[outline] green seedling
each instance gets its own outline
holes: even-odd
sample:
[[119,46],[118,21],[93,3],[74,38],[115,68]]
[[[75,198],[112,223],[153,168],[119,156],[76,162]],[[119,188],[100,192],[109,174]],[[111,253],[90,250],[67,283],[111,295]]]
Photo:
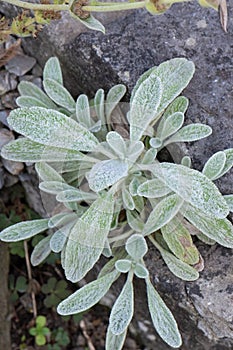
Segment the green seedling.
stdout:
[[36,321],[35,320],[36,324],[35,327],[31,327],[29,330],[30,335],[34,336],[36,345],[41,346],[45,345],[47,340],[46,339],[46,335],[47,337],[50,333],[50,329],[47,327],[46,326],[46,317],[44,316],[37,316]]
[[44,300],[44,304],[47,308],[56,307],[61,300],[65,298],[70,294],[69,290],[67,290],[67,286],[68,286],[67,282],[64,280],[57,281],[56,277],[51,277],[47,282],[47,283],[42,285],[41,291],[47,296]]

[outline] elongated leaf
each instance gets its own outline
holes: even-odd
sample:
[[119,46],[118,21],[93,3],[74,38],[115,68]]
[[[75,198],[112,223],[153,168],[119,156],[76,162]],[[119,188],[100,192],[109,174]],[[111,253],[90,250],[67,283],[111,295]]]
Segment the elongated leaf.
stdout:
[[60,192],[71,189],[72,191],[73,187],[63,182],[57,181],[44,181],[39,184],[40,191],[41,190],[47,193],[52,194],[57,194]]
[[159,106],[161,100],[163,89],[160,78],[158,78],[155,74],[151,74],[148,78],[143,81],[136,92],[135,91],[135,95],[131,101],[130,116],[130,139],[133,141],[138,141],[142,136],[149,125],[153,120],[156,115],[158,106]]
[[31,264],[34,266],[36,266],[43,262],[49,255],[51,252],[50,246],[49,243],[51,236],[47,236],[37,243],[37,244],[34,248],[30,258]]
[[44,67],[43,74],[43,80],[47,79],[51,79],[61,84],[63,84],[62,72],[61,69],[59,61],[57,57],[51,57],[46,63]]
[[226,161],[226,157],[225,153],[220,151],[220,152],[215,153],[206,163],[202,171],[204,175],[208,177],[209,179],[214,180],[218,178],[218,177],[221,173],[224,167]]
[[121,179],[127,176],[128,174],[128,166],[126,162],[120,160],[114,159],[110,160],[108,160],[102,161],[94,165],[90,172],[88,180],[89,186],[93,191],[98,192],[114,184]]
[[96,113],[99,120],[101,120],[102,124],[105,124],[106,122],[105,117],[105,113],[104,108],[105,110],[104,101],[104,90],[102,89],[98,89],[96,93],[94,99],[94,104]]
[[55,181],[64,182],[63,178],[62,177],[56,170],[46,163],[45,162],[41,162],[36,164],[35,168],[39,176],[42,181]]
[[72,202],[76,201],[77,202],[93,200],[97,199],[97,195],[93,193],[89,192],[82,191],[74,188],[72,189],[68,189],[64,191],[58,193],[58,194],[56,197],[57,201],[62,202]]
[[107,94],[105,108],[106,118],[108,121],[110,117],[112,112],[117,105],[125,94],[126,92],[126,88],[123,84],[119,84],[112,87]]
[[142,141],[135,141],[137,142],[132,141],[128,141],[127,143],[128,147],[127,155],[129,160],[132,163],[130,164],[134,164],[137,159],[142,153],[144,149],[144,145]]
[[139,278],[145,279],[149,276],[149,272],[145,266],[140,263],[137,263],[134,270],[134,274]]
[[135,204],[133,198],[130,193],[126,188],[123,188],[122,191],[122,197],[124,208],[130,210],[134,210],[135,208]]
[[108,328],[106,338],[106,350],[121,350],[123,346],[126,337],[127,331],[128,330],[126,330],[122,333],[118,335],[113,334],[110,329],[108,326]]
[[102,198],[98,198],[89,208],[76,223],[71,232],[69,238],[66,248],[65,261],[65,273],[67,278],[73,282],[78,281],[85,276],[87,272],[91,269],[99,258],[105,245],[105,242],[110,229],[113,216],[114,200],[109,193]]
[[114,131],[110,131],[106,136],[106,140],[113,151],[118,155],[120,159],[124,159],[126,155],[126,145],[124,140],[120,134]]
[[193,243],[192,238],[189,232],[181,222],[175,217],[166,225],[161,228],[162,235],[169,248],[176,257],[188,264],[192,265],[196,264],[199,260],[199,253],[197,249]]
[[37,107],[52,108],[50,107],[49,107],[42,101],[34,97],[28,96],[21,96],[16,99],[16,102],[19,107]]
[[159,107],[157,109],[157,116],[155,119],[164,111],[177,96],[179,96],[183,89],[187,86],[191,79],[194,73],[195,69],[193,62],[189,61],[184,58],[175,58],[162,63],[156,67],[152,68],[146,72],[140,77],[135,86],[132,93],[130,102],[132,103],[138,90],[143,82],[152,74],[160,78],[162,86],[163,92]]
[[56,104],[65,108],[71,112],[75,112],[75,102],[73,98],[66,88],[61,84],[54,80],[50,79],[46,79],[43,81],[43,85],[45,90],[48,95]]
[[143,232],[144,235],[147,235],[151,233],[156,231],[165,225],[177,214],[183,203],[183,201],[178,195],[174,194],[173,194],[161,200],[155,207],[150,214],[146,223],[145,224]]
[[61,252],[64,247],[65,244],[71,231],[71,230],[76,222],[77,221],[73,220],[60,228],[60,229],[53,233],[49,243],[50,248],[53,252],[57,253]]
[[231,149],[227,149],[223,151],[225,153],[226,157],[226,161],[223,169],[221,173],[218,177],[220,177],[227,173],[233,166],[233,148],[229,148]]
[[229,208],[230,211],[233,212],[233,194],[231,195],[225,195],[224,198],[225,199],[227,204],[228,204]]
[[184,122],[184,114],[180,112],[176,112],[168,117],[164,123],[164,124],[163,128],[159,134],[157,130],[156,137],[158,137],[162,140],[164,140],[178,131],[182,126]]
[[176,276],[183,280],[188,281],[193,281],[197,279],[198,279],[199,275],[197,271],[191,266],[177,258],[172,254],[164,249],[160,249],[160,252],[167,266],[172,273]]
[[3,147],[1,153],[2,157],[10,160],[26,162],[34,162],[49,161],[47,162],[56,161],[65,162],[69,160],[82,160],[85,156],[80,152],[56,147],[48,146],[43,145],[25,138],[20,138],[16,140],[11,142],[10,142]]
[[21,96],[16,100],[17,104],[21,107],[24,107],[17,103],[20,101],[24,101],[23,98],[25,97],[29,97],[32,99],[31,102],[34,99],[39,102],[44,104],[46,108],[56,109],[57,107],[55,103],[37,86],[34,84],[30,82],[25,81],[21,81],[18,86],[18,90],[19,90]]
[[90,112],[89,102],[88,98],[85,94],[81,94],[78,98],[76,102],[76,117],[78,121],[79,122],[84,126],[87,128],[89,128],[92,126]]
[[133,284],[131,280],[128,279],[125,284],[111,311],[110,317],[109,320],[109,328],[112,333],[116,335],[118,335],[126,331],[128,327],[133,316],[134,308],[134,307]]
[[152,163],[155,159],[157,155],[157,151],[158,153],[157,149],[153,148],[150,148],[144,155],[142,160],[142,164],[148,164]]
[[185,126],[182,128],[176,133],[166,141],[165,140],[164,146],[176,142],[190,142],[199,140],[208,136],[211,135],[212,131],[211,127],[207,125],[196,123],[197,124],[192,124]]
[[145,238],[140,234],[134,234],[127,240],[125,248],[126,248],[127,253],[131,256],[134,261],[138,261],[144,257],[148,250],[148,247]]
[[211,245],[217,244],[216,243],[216,241],[212,239],[211,239],[205,235],[200,231],[199,231],[196,236],[199,237],[197,238],[206,244]]
[[233,226],[229,220],[225,219],[220,219],[207,216],[201,211],[189,205],[190,206],[186,206],[181,210],[184,216],[197,228],[209,238],[214,240],[225,247],[229,248],[233,248]]
[[101,277],[86,285],[71,295],[63,301],[58,305],[57,312],[61,315],[69,315],[73,314],[80,313],[87,310],[97,303],[98,303],[101,298],[105,295],[115,280],[119,275],[118,271],[114,270],[114,271]]
[[175,192],[181,196],[185,201],[191,204],[202,211],[207,215],[219,218],[223,218],[227,216],[229,211],[228,207],[223,197],[217,188],[212,181],[208,179],[205,175],[201,173],[196,170],[190,169],[184,166],[165,162],[158,165],[154,165],[150,167],[150,168],[154,175],[162,181]]
[[61,226],[65,225],[74,220],[78,218],[78,215],[75,213],[68,212],[64,212],[55,215],[50,218],[48,224],[49,228],[61,227]]
[[143,180],[141,181],[142,180],[137,177],[133,177],[133,178],[129,185],[129,191],[132,196],[136,196],[137,194],[137,192],[138,188]]
[[38,107],[33,107],[31,108],[23,108],[17,109],[11,112],[8,121],[9,125],[16,131],[27,137],[33,141],[46,145],[80,151],[93,151],[98,144],[98,141],[93,134],[73,120],[58,111],[46,109]]
[[146,280],[147,286],[147,292],[148,304],[153,324],[156,330],[162,339],[170,346],[174,348],[177,348],[181,346],[182,342],[181,336],[179,332],[177,324],[171,312],[163,301],[162,299],[154,288],[149,279]]
[[170,193],[171,191],[172,190],[163,183],[163,182],[158,179],[151,179],[153,180],[149,180],[141,184],[138,188],[138,195],[148,198],[157,198],[162,197]]
[[144,223],[136,212],[137,211],[132,211],[126,210],[127,220],[128,223],[131,228],[137,232],[141,232],[143,230],[144,224]]
[[40,219],[36,220],[33,220],[21,222],[14,225],[8,227],[2,231],[1,231],[0,235],[0,239],[3,241],[8,242],[14,242],[27,239],[34,236],[39,233],[44,231],[49,228],[48,227],[48,219]]
[[164,130],[164,125],[168,118],[169,120],[170,116],[178,112],[184,114],[188,107],[188,104],[189,102],[187,98],[183,96],[178,96],[175,100],[171,102],[171,103],[164,112],[162,117],[160,121],[159,122],[156,132],[156,136],[159,137],[160,137],[162,130]]
[[98,21],[91,13],[88,18],[84,19],[82,19],[74,14],[72,11],[69,11],[70,15],[75,18],[75,19],[79,21],[85,26],[90,29],[94,30],[99,31],[105,34],[105,28],[100,21]]

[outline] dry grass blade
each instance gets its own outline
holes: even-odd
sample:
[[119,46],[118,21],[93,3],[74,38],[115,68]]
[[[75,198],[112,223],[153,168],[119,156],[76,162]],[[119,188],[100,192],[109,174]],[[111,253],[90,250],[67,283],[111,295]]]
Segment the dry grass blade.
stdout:
[[226,0],[220,0],[219,3],[219,10],[220,20],[222,27],[225,32],[227,32],[228,13],[227,8],[227,4]]
[[21,44],[21,39],[18,39],[16,42],[7,49],[3,50],[0,51],[0,67],[4,66],[7,62],[19,53],[19,48]]

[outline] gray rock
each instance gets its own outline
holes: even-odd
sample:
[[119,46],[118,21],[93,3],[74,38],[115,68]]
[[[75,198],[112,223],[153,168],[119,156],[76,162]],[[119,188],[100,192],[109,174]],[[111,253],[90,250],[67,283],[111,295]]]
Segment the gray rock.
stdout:
[[7,92],[11,90],[11,87],[10,76],[9,72],[5,71],[1,71],[0,74],[0,96],[4,95]]
[[22,76],[24,75],[31,70],[36,63],[36,59],[33,57],[32,57],[25,55],[17,55],[10,60],[8,62],[5,66],[7,70],[11,73],[13,73],[18,76]]
[[4,110],[0,110],[0,121],[3,125],[8,127],[9,129],[9,125],[7,121],[7,118],[9,114],[9,111]]
[[13,140],[14,140],[14,137],[13,132],[12,132],[7,129],[3,128],[1,129],[0,130],[0,151],[3,146],[4,145]]
[[24,168],[24,164],[21,162],[17,162],[9,160],[2,158],[2,162],[4,166],[10,174],[14,175],[18,175]]
[[15,176],[5,172],[4,181],[4,187],[6,187],[7,188],[12,186],[19,182],[19,180],[18,176]]

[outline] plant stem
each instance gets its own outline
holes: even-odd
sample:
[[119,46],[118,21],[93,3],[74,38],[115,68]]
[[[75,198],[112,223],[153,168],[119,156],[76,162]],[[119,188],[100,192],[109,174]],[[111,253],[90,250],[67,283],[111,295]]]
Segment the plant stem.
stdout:
[[[29,282],[29,286],[32,281],[32,276],[30,260],[29,255],[27,242],[28,241],[24,240],[24,245],[25,257],[27,270]],[[33,315],[35,319],[37,316],[37,306],[36,302],[35,293],[33,290],[32,285],[31,288],[31,295],[32,301]]]
[[138,1],[130,3],[132,2],[113,3],[109,3],[105,4],[104,2],[96,2],[95,5],[86,5],[82,7],[83,12],[84,11],[93,12],[105,12],[118,11],[143,8],[145,7],[145,1]]
[[16,6],[27,9],[32,10],[52,11],[68,11],[69,9],[69,5],[61,4],[39,4],[26,2],[18,0],[0,0],[13,5]]

